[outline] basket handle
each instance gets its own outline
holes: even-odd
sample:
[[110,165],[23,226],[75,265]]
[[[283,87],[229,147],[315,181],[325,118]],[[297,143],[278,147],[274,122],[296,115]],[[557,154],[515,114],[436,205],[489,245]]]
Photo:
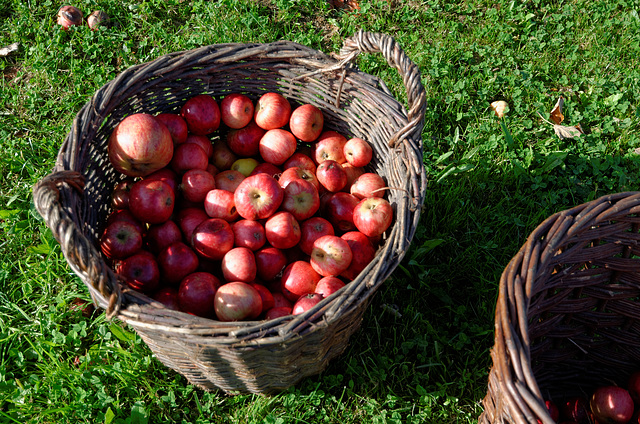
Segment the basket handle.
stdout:
[[[51,173],[33,187],[33,197],[35,206],[60,244],[63,253],[72,268],[88,287],[94,303],[105,310],[107,318],[115,316],[120,309],[122,296],[117,276],[113,273],[103,261],[96,259],[102,257],[95,247],[81,231],[78,223],[74,221],[61,201],[64,190],[67,198],[70,195],[82,195],[85,181],[83,175],[75,171],[64,170]],[[70,189],[77,193],[69,193]]]
[[359,30],[356,34],[345,40],[338,56],[346,62],[353,59],[360,53],[381,53],[391,67],[396,68],[402,77],[406,92],[409,109],[407,114],[409,122],[392,137],[388,143],[391,148],[399,142],[409,137],[420,140],[426,111],[426,95],[424,87],[421,81],[421,76],[419,68],[405,53],[398,43],[390,36],[385,34],[368,32]]

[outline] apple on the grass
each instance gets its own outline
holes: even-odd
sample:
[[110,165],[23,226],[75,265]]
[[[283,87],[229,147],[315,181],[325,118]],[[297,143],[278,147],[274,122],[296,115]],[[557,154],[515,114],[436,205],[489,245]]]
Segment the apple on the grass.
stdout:
[[336,277],[323,277],[316,286],[315,293],[321,294],[323,297],[327,297],[334,293],[346,285],[340,278]]
[[233,248],[234,239],[234,235],[230,225],[227,221],[219,218],[210,218],[199,224],[194,230],[192,235],[191,244],[198,255],[210,260],[221,260],[227,252]]
[[279,277],[283,270],[288,264],[286,255],[282,250],[271,246],[267,246],[260,249],[255,252],[255,256],[257,272],[257,277],[262,280],[268,282],[274,281]]
[[246,247],[253,251],[256,251],[260,249],[265,245],[266,239],[264,227],[260,222],[251,220],[241,219],[236,221],[232,224],[232,228],[234,235],[234,245],[238,247]]
[[203,208],[197,207],[188,207],[190,208],[179,209],[176,215],[176,221],[183,235],[184,239],[190,244],[193,231],[199,224],[210,217]]
[[189,134],[184,143],[191,143],[196,144],[202,148],[205,152],[209,160],[213,157],[213,144],[210,139],[206,136],[202,135]]
[[295,303],[292,309],[292,315],[298,315],[303,313],[311,309],[323,300],[323,296],[318,293],[312,293],[300,297]]
[[125,175],[132,177],[143,177],[168,165],[174,153],[174,142],[167,127],[150,114],[137,113],[128,116],[121,121],[111,133],[108,143],[108,156],[111,163],[116,170]]
[[294,136],[304,142],[313,142],[319,137],[322,132],[324,123],[324,117],[322,111],[317,107],[311,104],[303,104],[292,111],[289,123],[289,127]]
[[284,193],[278,182],[273,177],[263,173],[246,177],[235,190],[234,197],[236,208],[240,216],[245,219],[255,220],[267,218],[274,214],[278,209],[283,201]]
[[326,160],[333,160],[341,164],[346,162],[346,159],[344,155],[344,145],[348,142],[346,138],[337,132],[332,130],[322,132],[315,143],[314,150],[314,160],[319,164]]
[[288,249],[297,245],[301,238],[301,232],[299,223],[290,212],[284,211],[278,211],[270,217],[267,220],[264,225],[265,229],[265,235],[268,242],[274,247],[281,249]]
[[135,290],[145,293],[153,292],[158,286],[160,281],[160,271],[155,256],[150,252],[142,250],[135,254],[126,258],[120,266],[118,274],[122,276],[128,286]]
[[331,192],[338,192],[346,186],[347,182],[347,176],[342,166],[337,162],[333,160],[326,160],[318,164],[316,175],[319,183],[327,190]]
[[214,98],[206,94],[202,94],[189,98],[184,104],[181,109],[181,115],[185,120],[190,133],[198,135],[206,135],[210,134],[219,128],[221,117],[219,106]]
[[259,292],[249,284],[244,282],[237,281],[235,282],[230,282],[221,286],[217,291],[213,302],[216,315],[219,320],[224,322],[245,320],[246,319],[256,319],[262,312],[262,299]]
[[144,237],[144,244],[146,249],[155,255],[156,255],[163,249],[171,244],[182,240],[182,233],[177,223],[173,220],[168,220],[162,223],[149,226],[149,227]]
[[288,124],[291,114],[291,105],[287,99],[284,96],[277,92],[269,92],[262,95],[258,100],[254,109],[254,119],[257,125],[266,130],[280,128]]
[[225,280],[229,282],[234,281],[252,282],[256,277],[256,264],[254,252],[245,247],[234,247],[223,256],[221,263],[221,269]]
[[159,180],[153,180],[149,181],[144,179],[137,182],[132,186],[129,197],[129,209],[136,219],[146,223],[153,224],[161,223],[169,219],[173,213],[175,201],[175,196],[174,192],[168,184]]
[[634,405],[632,397],[626,389],[618,386],[602,386],[595,389],[590,399],[590,408],[595,419],[601,423],[627,423],[632,417],[634,410]]
[[369,164],[373,156],[373,150],[368,142],[358,137],[353,137],[346,142],[343,148],[344,155],[347,162],[356,167],[363,167]]
[[352,252],[352,260],[348,268],[339,275],[349,280],[354,280],[367,265],[375,258],[376,250],[369,237],[358,231],[351,231],[342,235],[341,238],[347,241]]
[[315,175],[316,171],[316,165],[312,158],[307,155],[303,153],[298,151],[293,154],[290,158],[286,160],[284,164],[282,165],[284,170],[294,167],[297,167],[306,170]]
[[313,243],[319,238],[326,235],[335,235],[335,230],[331,223],[326,219],[319,216],[315,216],[304,221],[300,224],[301,228],[301,238],[297,246],[307,255],[310,255],[313,248]]
[[292,214],[295,219],[300,222],[312,217],[319,210],[320,202],[318,192],[313,184],[301,179],[297,179],[291,181],[284,189],[284,197],[281,205],[281,209]]
[[307,169],[302,168],[298,167],[291,167],[284,170],[279,176],[278,181],[281,187],[284,188],[294,179],[300,179],[311,182],[319,193],[320,187],[320,183],[319,183],[315,173]]
[[211,160],[210,162],[219,170],[217,171],[223,171],[231,168],[232,164],[239,158],[227,145],[224,141],[217,139],[213,144],[213,150]]
[[208,192],[216,188],[214,176],[205,170],[199,169],[190,169],[183,174],[181,181],[181,191],[185,199],[192,202],[203,202]]
[[231,169],[239,172],[246,177],[250,175],[253,171],[260,163],[254,158],[249,157],[247,158],[241,158],[237,160],[232,164]]
[[280,128],[275,128],[267,131],[259,141],[259,152],[264,161],[276,165],[281,165],[295,153],[297,145],[296,139],[291,132]]
[[299,298],[307,294],[314,293],[318,282],[322,277],[312,266],[309,262],[303,261],[295,261],[286,266],[281,277],[281,289],[283,294],[289,301],[294,302]]
[[313,269],[319,274],[325,277],[333,276],[337,276],[344,272],[349,266],[352,260],[353,255],[347,241],[337,236],[326,235],[319,238],[314,242],[312,251],[310,257],[310,263]]
[[246,178],[241,172],[232,169],[228,169],[220,172],[216,174],[214,178],[215,182],[216,188],[228,191],[233,193],[244,179]]
[[226,143],[230,150],[238,156],[245,157],[257,156],[259,153],[259,146],[260,140],[267,131],[258,126],[252,119],[245,127],[230,130],[227,134]]
[[176,146],[174,153],[169,165],[173,171],[180,175],[191,169],[199,169],[206,170],[208,166],[209,160],[207,154],[199,144],[195,143],[189,143],[185,142]]
[[167,308],[172,310],[179,311],[180,309],[178,298],[178,290],[174,287],[166,286],[161,288],[153,295],[153,299],[163,304]]
[[136,253],[142,248],[143,242],[143,236],[140,230],[134,223],[124,220],[116,220],[107,225],[102,234],[100,240],[100,247],[102,252],[107,258],[112,260],[123,259]]
[[374,237],[379,236],[387,230],[391,224],[393,219],[393,210],[388,201],[383,198],[375,197],[369,197],[361,200],[356,206],[353,213],[353,221],[357,229],[369,237]]
[[170,133],[173,141],[175,145],[183,143],[187,140],[188,134],[188,130],[186,122],[179,114],[171,113],[161,113],[155,116],[155,118],[166,126]]
[[77,26],[82,25],[83,19],[83,15],[80,9],[74,6],[69,5],[61,6],[58,11],[57,18],[57,24],[61,26],[64,31],[68,31],[71,26]]
[[199,259],[193,250],[183,242],[176,242],[164,248],[157,256],[157,262],[160,270],[161,280],[165,283],[172,285],[177,285],[184,277],[193,272],[195,272],[199,265]]
[[359,199],[349,193],[339,192],[329,196],[324,206],[324,216],[331,222],[335,229],[344,232],[356,230],[356,226],[354,222],[354,213],[359,201]]
[[211,273],[198,271],[200,272],[194,272],[186,276],[181,280],[178,291],[178,301],[181,310],[191,314],[207,318],[215,318],[215,311],[214,304],[216,292],[222,284],[220,280]]
[[252,100],[246,95],[239,93],[230,93],[224,97],[220,103],[221,121],[230,128],[237,129],[244,127],[253,119],[254,107]]
[[379,174],[370,172],[368,173],[364,173],[357,178],[350,187],[350,193],[360,199],[368,197],[384,197],[384,190],[387,186],[383,178]]
[[204,202],[204,208],[207,215],[212,218],[221,218],[228,222],[232,222],[238,219],[239,215],[235,206],[234,194],[229,191],[221,189],[214,189],[207,192]]

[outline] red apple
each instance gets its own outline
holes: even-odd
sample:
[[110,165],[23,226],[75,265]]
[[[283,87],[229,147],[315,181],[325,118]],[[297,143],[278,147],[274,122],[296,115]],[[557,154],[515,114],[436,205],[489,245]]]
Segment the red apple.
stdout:
[[573,421],[577,423],[584,424],[589,423],[590,407],[587,398],[580,396],[576,397],[571,397],[562,403],[560,409],[560,416],[565,420]]
[[125,221],[130,223],[134,225],[139,232],[144,235],[146,231],[146,227],[138,220],[134,216],[129,209],[122,209],[120,210],[115,210],[109,215],[105,224],[105,228],[114,222],[119,221]]
[[213,144],[210,139],[206,136],[202,135],[189,134],[184,143],[192,143],[196,144],[202,148],[205,152],[209,161],[213,156]]
[[270,246],[260,249],[255,252],[255,256],[257,271],[257,277],[264,281],[270,282],[276,279],[287,265],[287,258],[284,252],[277,248]]
[[298,222],[291,213],[284,211],[279,211],[269,217],[265,224],[265,235],[268,242],[274,247],[281,249],[288,249],[297,245],[301,237],[300,227]]
[[113,209],[127,209],[129,205],[129,196],[131,188],[136,181],[132,178],[127,178],[116,184],[114,189],[111,193],[111,205]]
[[216,176],[219,171],[216,166],[211,163],[209,163],[207,167],[207,173],[208,171],[211,175]]
[[160,280],[160,273],[158,265],[154,255],[146,251],[138,251],[140,252],[126,258],[122,263],[119,268],[118,274],[122,276],[128,286],[135,290],[145,293],[153,292],[158,287]]
[[193,97],[186,101],[181,110],[181,116],[185,119],[190,133],[198,135],[208,135],[218,129],[221,119],[219,106],[212,96],[205,94],[201,94]]
[[178,293],[178,299],[181,310],[191,314],[207,318],[216,318],[214,305],[216,293],[222,284],[220,280],[212,274],[207,272],[194,272],[183,278],[180,283]]
[[211,162],[218,170],[218,171],[222,171],[230,169],[232,165],[238,158],[236,154],[230,149],[224,141],[219,139],[214,142],[212,147],[213,151],[212,155]]
[[157,180],[162,181],[168,184],[176,194],[179,184],[179,178],[175,172],[168,167],[166,167],[147,175],[144,179],[148,181]]
[[281,278],[281,288],[284,295],[289,301],[294,302],[303,295],[314,293],[318,282],[320,281],[321,277],[313,268],[309,262],[303,261],[297,261],[289,264],[285,269]]
[[164,222],[170,218],[173,212],[175,201],[175,194],[169,185],[164,182],[157,180],[147,181],[149,180],[140,180],[133,185],[130,192],[129,209],[136,219],[151,224],[156,224]]
[[208,166],[208,160],[207,153],[196,143],[188,142],[190,143],[185,142],[176,146],[173,156],[170,162],[171,169],[179,175],[184,173],[190,169],[197,169],[206,170]]
[[172,285],[176,285],[185,277],[189,274],[197,270],[199,263],[198,257],[192,249],[183,242],[176,242],[164,248],[157,256],[157,261],[160,271],[161,280],[165,283]]
[[253,251],[256,251],[262,248],[266,242],[265,230],[263,225],[257,221],[242,219],[232,223],[232,228],[234,235],[234,245],[238,247],[246,247]]
[[223,256],[221,264],[221,269],[225,280],[229,282],[236,281],[250,282],[256,279],[256,263],[253,251],[245,247],[234,247]]
[[262,95],[258,100],[254,110],[254,119],[257,125],[266,130],[280,128],[288,124],[291,114],[291,106],[288,100],[282,95],[276,92],[269,92]]
[[259,142],[266,132],[267,131],[259,127],[253,120],[244,127],[237,129],[233,129],[228,132],[226,140],[229,149],[237,155],[243,157],[257,156],[259,153]]
[[220,103],[220,109],[222,122],[230,128],[237,129],[245,127],[253,119],[254,107],[252,100],[244,94],[238,93],[232,93],[225,96]]
[[280,206],[284,196],[284,192],[277,181],[272,177],[266,174],[261,173],[245,178],[236,189],[234,196],[236,207],[239,215],[245,219],[255,220],[267,218],[274,214]]
[[339,275],[349,280],[354,280],[367,265],[375,258],[376,250],[368,237],[359,231],[351,231],[342,235],[341,238],[347,241],[352,252],[352,260],[348,268]]
[[339,192],[331,195],[326,201],[324,208],[324,215],[338,231],[344,232],[356,230],[356,227],[354,223],[354,212],[359,202],[359,200],[354,196],[348,193],[343,192]]
[[373,149],[367,141],[357,137],[353,137],[346,142],[343,148],[344,156],[347,162],[356,167],[363,167],[369,164],[373,156]]
[[333,276],[337,276],[347,270],[352,260],[353,255],[347,241],[337,236],[326,235],[319,238],[314,242],[312,251],[310,257],[310,263],[313,269],[319,274],[325,277]]
[[[545,405],[547,409],[552,420],[557,423],[560,417],[559,410],[555,403],[553,401],[549,400],[545,400]],[[541,424],[542,424],[542,422],[539,418],[538,421]]]
[[262,300],[258,291],[250,285],[244,282],[231,282],[221,286],[216,293],[214,301],[214,306],[216,315],[219,320],[225,322],[257,318],[262,312]]
[[330,192],[338,192],[346,186],[347,182],[347,176],[344,170],[340,164],[333,160],[326,160],[318,164],[316,176],[320,185]]
[[148,175],[168,165],[174,153],[173,141],[167,127],[151,115],[143,113],[137,113],[128,116],[121,121],[111,133],[108,144],[108,154],[110,162],[116,170],[130,177],[140,177]]
[[283,167],[284,170],[294,167],[297,167],[306,170],[315,175],[316,171],[316,165],[314,161],[309,156],[305,154],[300,152],[296,152],[288,159],[284,162]]
[[188,134],[188,130],[186,122],[179,114],[171,113],[161,113],[155,116],[155,118],[166,126],[170,133],[175,146],[175,145],[183,143],[187,140]]
[[369,237],[375,237],[380,235],[385,232],[390,225],[393,219],[393,210],[389,202],[382,198],[374,197],[369,197],[361,200],[356,206],[353,213],[353,221],[357,229]]
[[273,308],[275,304],[275,301],[272,293],[268,289],[268,288],[261,284],[255,282],[251,282],[250,285],[256,289],[261,296],[262,304],[262,314],[269,310]]
[[109,259],[124,259],[136,253],[142,248],[143,240],[143,236],[139,229],[134,223],[124,220],[116,220],[107,225],[100,238],[100,248],[103,254]]
[[213,189],[208,192],[204,201],[204,207],[207,215],[212,218],[218,218],[223,219],[228,222],[232,222],[237,220],[239,216],[235,206],[234,194],[230,191],[219,189]]
[[323,296],[318,293],[311,293],[313,294],[308,294],[301,297],[296,301],[292,309],[292,315],[298,315],[303,313],[311,309],[323,300]]
[[297,141],[291,132],[280,128],[276,128],[267,131],[259,141],[259,152],[264,161],[276,165],[281,165],[295,153],[297,145]]
[[228,169],[220,172],[215,175],[215,182],[216,188],[228,191],[234,193],[237,188],[240,184],[246,177],[240,172],[232,169]]
[[334,229],[331,223],[327,219],[320,217],[313,217],[306,220],[301,223],[301,238],[298,246],[306,255],[310,255],[313,248],[313,243],[319,238],[325,235],[335,235]]
[[61,25],[62,29],[66,31],[72,26],[77,26],[82,25],[83,21],[83,15],[81,11],[77,7],[66,5],[61,7],[58,11],[57,16],[57,24]]
[[266,311],[265,318],[265,320],[270,320],[286,316],[291,315],[292,311],[292,307],[274,307]]
[[310,183],[302,179],[298,179],[290,182],[284,189],[284,197],[281,205],[281,209],[292,214],[295,219],[299,222],[312,217],[319,210],[320,202],[318,192],[316,188]]
[[210,218],[204,209],[199,207],[192,207],[181,209],[177,212],[176,221],[182,233],[184,240],[186,240],[188,244],[191,244],[193,230],[203,221]]
[[326,160],[332,160],[341,164],[346,162],[346,159],[344,155],[344,146],[348,140],[345,137],[335,131],[330,130],[322,133],[316,141],[314,151],[314,160],[319,164]]
[[311,104],[305,104],[293,110],[289,122],[289,127],[294,136],[304,142],[313,142],[319,137],[322,132],[324,123],[324,117],[322,111],[317,107]]
[[375,173],[364,173],[357,178],[350,187],[350,193],[360,199],[368,197],[384,197],[384,190],[387,186],[383,178],[379,175]]
[[185,199],[192,202],[203,202],[208,192],[216,188],[215,177],[205,170],[199,169],[190,169],[183,174],[181,184],[182,193]]
[[615,386],[602,386],[595,389],[590,400],[590,407],[594,417],[599,423],[627,423],[632,417],[634,410],[634,405],[633,400],[627,390],[621,387]]
[[155,255],[159,254],[160,251],[171,244],[182,241],[182,233],[178,225],[172,220],[168,220],[163,223],[151,225],[144,236],[145,248]]
[[345,283],[337,277],[323,277],[316,286],[315,293],[321,294],[323,297],[327,297],[334,293],[340,289],[345,286]]
[[100,26],[110,26],[110,19],[106,12],[99,10],[95,10],[88,16],[87,20],[87,24],[91,31],[97,31]]
[[258,164],[250,174],[249,176],[257,175],[258,174],[263,173],[275,178],[278,175],[282,173],[282,170],[276,166],[272,164],[267,162],[263,162]]
[[281,187],[284,188],[294,179],[300,179],[304,180],[313,184],[317,191],[320,189],[320,184],[317,179],[315,174],[309,170],[298,167],[292,167],[283,171],[279,176],[278,181]]
[[[283,307],[291,309],[293,306],[293,302],[286,298],[282,292],[278,291],[272,291],[272,293],[274,300],[274,308],[278,308]],[[280,284],[278,284],[278,287],[280,287]]]
[[194,230],[192,236],[191,243],[197,254],[207,259],[214,260],[221,260],[227,252],[233,248],[234,236],[230,224],[225,220],[218,218],[210,218],[199,224]]
[[153,299],[163,304],[167,308],[172,310],[179,311],[180,309],[178,298],[178,290],[173,287],[163,287],[154,294]]
[[358,177],[365,173],[364,168],[351,166],[348,162],[341,165],[347,176],[347,183],[345,187],[342,191],[349,192],[351,186]]

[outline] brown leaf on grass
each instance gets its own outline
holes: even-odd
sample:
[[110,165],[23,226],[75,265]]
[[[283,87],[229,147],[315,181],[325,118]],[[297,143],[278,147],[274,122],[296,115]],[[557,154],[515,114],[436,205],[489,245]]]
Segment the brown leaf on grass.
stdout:
[[560,125],[564,119],[564,115],[562,114],[562,110],[564,102],[564,98],[560,97],[556,103],[556,104],[550,113],[550,120],[556,125]]
[[507,102],[501,100],[499,101],[495,101],[490,104],[491,109],[492,109],[498,118],[503,118],[509,106],[508,106]]
[[18,44],[17,42],[10,45],[0,48],[0,56],[2,57],[7,56],[12,53],[18,50],[19,46],[19,42]]
[[575,126],[564,126],[555,124],[554,127],[554,131],[558,137],[562,140],[567,139],[572,139],[580,136],[584,133],[579,125]]

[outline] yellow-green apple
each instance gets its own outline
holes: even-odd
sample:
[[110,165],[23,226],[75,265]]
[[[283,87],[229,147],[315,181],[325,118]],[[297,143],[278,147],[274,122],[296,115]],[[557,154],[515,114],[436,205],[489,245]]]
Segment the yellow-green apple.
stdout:
[[237,160],[232,164],[231,169],[239,172],[246,177],[250,175],[253,171],[259,164],[259,163],[256,159],[249,157],[245,158],[241,158]]

